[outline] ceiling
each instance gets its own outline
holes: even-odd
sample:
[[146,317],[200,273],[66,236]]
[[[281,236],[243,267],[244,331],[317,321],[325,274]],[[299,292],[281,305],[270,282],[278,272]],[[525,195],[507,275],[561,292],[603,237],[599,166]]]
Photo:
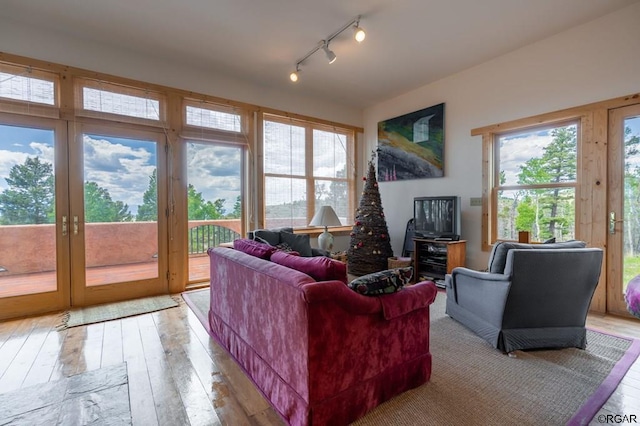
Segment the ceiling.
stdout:
[[[634,3],[639,0],[314,0],[116,0],[98,1],[76,0],[2,0],[1,14],[4,18],[154,57],[172,58],[185,64],[250,82],[254,85],[321,99],[357,108],[364,108],[422,86]],[[354,41],[350,29],[335,38],[329,46],[339,58],[331,66],[322,51],[317,52],[301,65],[300,80],[294,84],[288,78],[298,60],[323,40],[357,16],[362,14],[361,25],[368,34],[362,45]]]

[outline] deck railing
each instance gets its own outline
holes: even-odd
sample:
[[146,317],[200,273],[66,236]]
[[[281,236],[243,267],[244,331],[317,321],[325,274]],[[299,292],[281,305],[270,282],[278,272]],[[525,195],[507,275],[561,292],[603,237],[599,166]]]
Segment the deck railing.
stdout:
[[207,224],[193,227],[189,229],[188,244],[189,254],[199,254],[206,253],[208,248],[217,246],[223,243],[228,243],[240,238],[240,234],[229,228],[217,225]]

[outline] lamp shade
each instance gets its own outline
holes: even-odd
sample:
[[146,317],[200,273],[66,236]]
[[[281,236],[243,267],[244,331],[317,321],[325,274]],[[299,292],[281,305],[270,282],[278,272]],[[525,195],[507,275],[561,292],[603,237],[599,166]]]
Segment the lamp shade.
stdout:
[[309,224],[309,226],[342,226],[342,225],[337,215],[331,206],[322,206],[316,213]]

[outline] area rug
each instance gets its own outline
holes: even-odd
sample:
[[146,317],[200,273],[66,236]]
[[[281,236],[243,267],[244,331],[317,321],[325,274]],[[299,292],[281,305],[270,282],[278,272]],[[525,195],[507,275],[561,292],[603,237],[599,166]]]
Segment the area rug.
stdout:
[[[381,425],[400,425],[413,426],[418,424],[439,425],[464,424],[500,425],[510,424],[535,425],[588,424],[613,392],[640,352],[640,341],[610,335],[588,329],[586,350],[573,349],[516,351],[514,358],[503,354],[445,314],[446,293],[439,292],[431,310],[430,342],[433,359],[432,378],[427,384],[406,392],[381,405],[353,424],[358,426]],[[185,300],[208,331],[207,313],[209,305],[208,289],[182,294]]]
[[149,297],[80,308],[71,309],[63,314],[62,321],[58,328],[60,330],[72,327],[117,319],[148,313],[179,306],[178,302],[170,296],[165,295]]
[[59,380],[31,386],[6,393],[0,393],[0,425],[132,425],[130,405],[127,366],[125,362],[72,376]]

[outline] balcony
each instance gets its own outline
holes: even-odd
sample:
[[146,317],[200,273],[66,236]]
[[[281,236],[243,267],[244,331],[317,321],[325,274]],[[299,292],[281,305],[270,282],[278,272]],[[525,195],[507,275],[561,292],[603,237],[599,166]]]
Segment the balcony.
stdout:
[[[85,225],[85,242],[86,286],[93,286],[153,277],[157,277],[157,227],[155,222],[121,222],[117,223],[89,223]],[[51,224],[23,225],[0,226],[0,297],[7,297],[52,291],[56,289],[56,277],[55,226]],[[204,220],[190,221],[188,225],[189,282],[206,281],[209,275],[207,249],[240,237],[241,223],[239,219],[228,220]]]

